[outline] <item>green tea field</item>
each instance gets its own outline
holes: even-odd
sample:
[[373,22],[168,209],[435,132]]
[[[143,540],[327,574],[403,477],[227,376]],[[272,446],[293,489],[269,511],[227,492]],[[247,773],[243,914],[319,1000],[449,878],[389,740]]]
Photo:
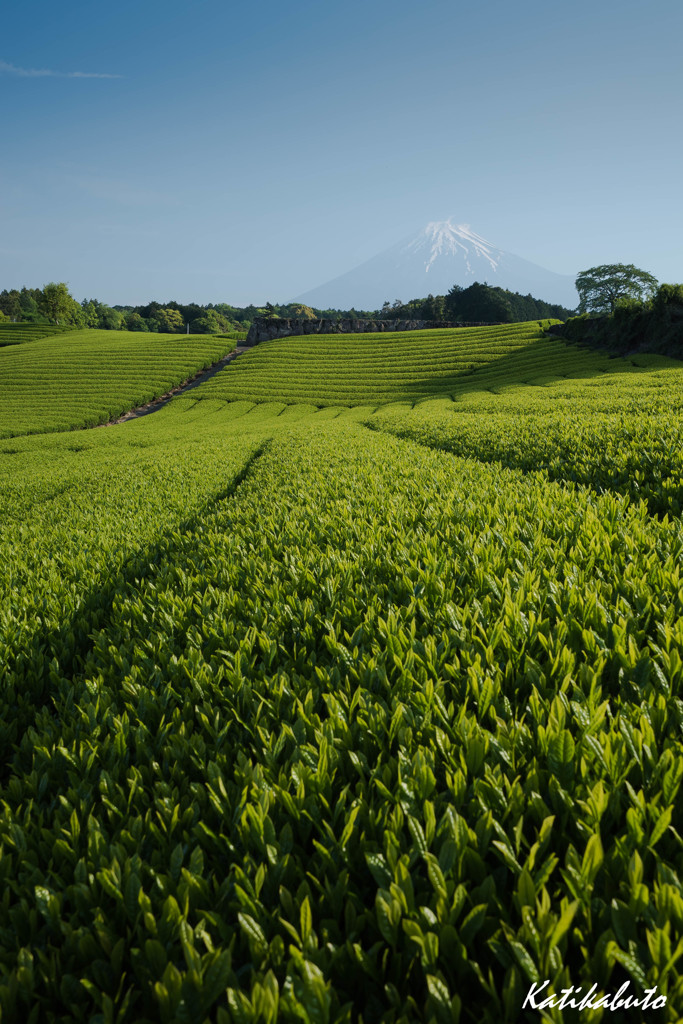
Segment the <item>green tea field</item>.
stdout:
[[533,383],[553,368],[554,375],[600,372],[609,365],[609,359],[569,346],[558,338],[544,334],[543,327],[551,321],[509,325],[503,332],[497,327],[402,332],[398,334],[339,335],[295,337],[262,343],[241,359],[228,374],[217,376],[201,390],[203,395],[230,400],[312,402],[318,406],[336,404],[348,406],[366,402],[383,403],[399,400],[416,401],[442,395],[455,397],[475,389],[488,389],[511,381]]
[[[120,334],[113,352],[110,332],[75,332],[0,350],[0,1022],[127,1024],[501,1024],[517,1022],[674,1022],[683,1018],[683,455],[680,435],[683,363],[659,356],[616,358],[568,344],[533,324],[392,335],[293,337],[261,344],[152,416],[97,430],[83,429],[162,392],[228,352],[226,338]],[[546,993],[567,989],[663,999],[654,1010],[525,1008],[529,989],[547,981]]]
[[74,328],[51,325],[40,325],[28,323],[3,322],[0,325],[0,347],[23,344],[27,342],[38,340],[50,336],[58,336],[66,332],[70,332]]
[[107,421],[166,392],[218,360],[235,347],[235,340],[224,336],[143,334],[121,331],[82,330],[30,339],[30,344],[17,342],[0,348],[0,438],[24,434],[93,426]]

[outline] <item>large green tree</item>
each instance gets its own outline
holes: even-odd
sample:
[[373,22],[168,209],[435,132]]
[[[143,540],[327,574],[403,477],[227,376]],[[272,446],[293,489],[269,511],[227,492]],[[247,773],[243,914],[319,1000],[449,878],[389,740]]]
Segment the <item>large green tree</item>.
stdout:
[[190,333],[211,334],[219,334],[227,332],[231,326],[227,318],[218,313],[215,309],[207,309],[202,316],[197,317],[191,321],[190,328]]
[[149,332],[149,325],[138,312],[132,311],[122,315],[124,315],[126,329],[129,331],[138,332]]
[[612,313],[619,299],[628,298],[644,301],[652,296],[656,290],[658,282],[654,276],[632,265],[614,264],[596,266],[580,273],[576,279],[576,287],[580,299],[578,309],[579,313],[591,312],[602,313]]
[[83,299],[81,303],[81,307],[83,314],[84,327],[92,328],[96,328],[99,326],[98,321],[98,310],[97,308],[99,304],[96,300],[91,300]]
[[63,323],[78,322],[81,309],[79,305],[70,294],[66,283],[60,283],[50,282],[44,286],[38,298],[38,306],[41,313],[49,320],[57,324]]
[[98,315],[98,328],[109,330],[120,330],[125,329],[125,322],[123,314],[104,304],[99,304]]
[[9,319],[20,319],[22,311],[20,303],[20,293],[16,288],[9,290],[3,290],[0,294],[0,309]]
[[181,333],[184,329],[185,325],[181,312],[175,309],[170,308],[160,308],[154,312],[153,317],[158,326],[157,329],[159,333]]

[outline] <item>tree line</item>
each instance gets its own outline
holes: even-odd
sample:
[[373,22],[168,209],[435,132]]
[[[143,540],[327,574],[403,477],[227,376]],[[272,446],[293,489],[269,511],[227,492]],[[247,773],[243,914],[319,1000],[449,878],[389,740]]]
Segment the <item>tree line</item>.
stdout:
[[50,282],[41,289],[34,288],[6,289],[0,292],[0,320],[34,323],[55,323],[83,328],[161,333],[182,333],[189,324],[191,333],[213,334],[248,328],[253,317],[259,313],[256,306],[241,310],[226,304],[208,305],[151,302],[140,306],[111,306],[92,298],[85,298],[80,302],[73,298],[65,283]]
[[485,284],[475,283],[465,289],[456,285],[446,294],[384,304],[377,310],[316,309],[299,303],[252,305],[238,307],[225,303],[201,305],[195,303],[183,304],[172,300],[162,303],[155,301],[135,306],[109,305],[92,298],[76,301],[65,283],[50,282],[42,288],[5,289],[0,294],[0,320],[35,323],[55,323],[83,328],[161,333],[180,333],[188,330],[194,334],[219,334],[237,330],[248,330],[255,317],[281,317],[297,319],[322,318],[336,320],[344,318],[514,322],[545,318],[567,319],[572,312],[561,306]]
[[379,317],[383,319],[419,319],[464,322],[475,322],[479,321],[507,323],[551,318],[565,320],[572,315],[572,311],[560,305],[549,303],[533,297],[530,293],[525,295],[485,283],[476,282],[465,288],[455,284],[444,297],[430,295],[425,299],[415,299],[403,304],[398,300],[390,305],[387,301],[379,312]]
[[683,284],[658,283],[652,275],[631,265],[614,264],[595,267],[581,273],[577,279],[577,288],[580,296],[579,315],[569,320],[562,329],[563,337],[622,354],[633,352],[650,352],[683,358]]
[[[65,283],[50,282],[42,288],[5,289],[0,294],[0,319],[33,323],[54,323],[76,327],[161,333],[180,333],[188,330],[194,334],[219,334],[237,330],[248,330],[255,317],[282,317],[296,319],[337,319],[348,318],[507,323],[553,318],[565,321],[575,314],[563,306],[477,281],[465,289],[455,284],[446,294],[384,304],[377,310],[317,309],[298,303],[235,306],[225,303],[201,305],[154,301],[138,306],[107,305],[96,299],[75,300]],[[604,314],[622,310],[622,314],[652,300],[657,290],[657,281],[652,275],[631,265],[614,264],[589,268],[577,275],[576,284],[579,297],[578,312]]]

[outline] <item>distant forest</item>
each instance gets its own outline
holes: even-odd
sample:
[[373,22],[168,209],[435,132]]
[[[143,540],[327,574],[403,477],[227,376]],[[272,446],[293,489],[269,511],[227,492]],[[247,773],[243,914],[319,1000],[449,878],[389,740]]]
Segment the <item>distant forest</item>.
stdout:
[[239,307],[224,303],[201,305],[154,301],[138,306],[107,305],[95,299],[74,300],[65,284],[50,283],[42,289],[28,288],[4,290],[0,293],[0,319],[20,322],[69,324],[76,327],[161,333],[184,333],[187,329],[194,334],[219,334],[237,330],[248,330],[255,317],[280,317],[302,319],[326,318],[409,319],[475,322],[484,321],[507,323],[549,318],[568,319],[574,311],[535,298],[477,282],[466,288],[455,286],[445,295],[414,299],[404,303],[399,300],[387,302],[378,310],[360,310],[318,309],[295,303]]

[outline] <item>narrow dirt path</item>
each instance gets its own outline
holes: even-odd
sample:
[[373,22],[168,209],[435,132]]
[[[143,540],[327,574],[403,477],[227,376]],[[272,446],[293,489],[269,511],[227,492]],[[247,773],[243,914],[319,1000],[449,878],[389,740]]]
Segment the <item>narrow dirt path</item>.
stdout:
[[187,381],[148,403],[127,412],[118,418],[107,423],[97,425],[105,427],[115,425],[156,412],[162,408],[173,398],[205,382],[222,370],[227,364],[245,352],[250,350],[251,346],[238,346],[216,363],[198,373]]

